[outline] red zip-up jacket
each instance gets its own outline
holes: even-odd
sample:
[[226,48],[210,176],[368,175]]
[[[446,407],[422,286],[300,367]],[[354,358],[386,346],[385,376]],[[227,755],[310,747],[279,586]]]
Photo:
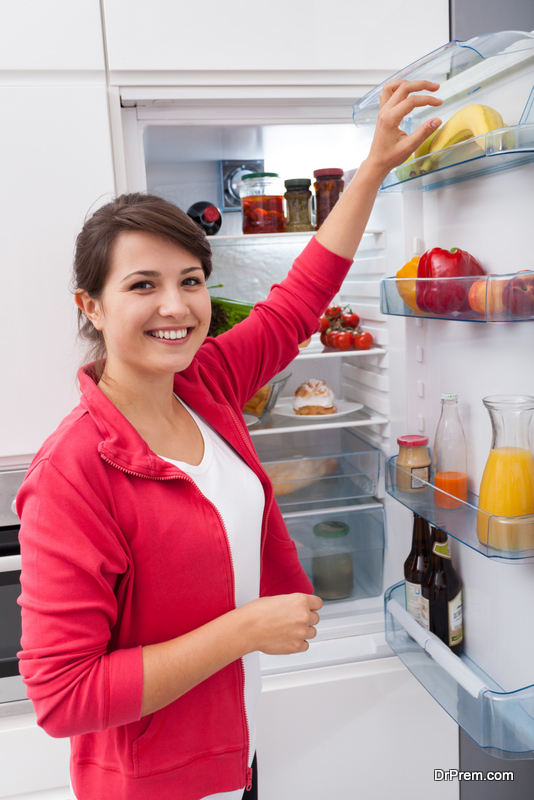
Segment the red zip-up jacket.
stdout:
[[[166,707],[142,718],[142,646],[167,641],[197,628],[234,608],[234,578],[228,544],[220,515],[187,475],[152,452],[128,421],[97,387],[90,365],[79,372],[82,400],[47,440],[34,459],[17,497],[22,561],[22,631],[20,669],[41,726],[53,737],[71,737],[71,775],[78,800],[147,800],[193,800],[244,786],[248,775],[248,734],[244,705],[242,660],[235,661]],[[261,480],[266,498],[262,529],[260,594],[267,595],[312,591],[274,499],[271,482],[261,466],[240,412],[247,400],[298,355],[298,344],[318,329],[318,319],[341,284],[351,262],[329,252],[313,239],[296,261],[286,280],[273,287],[266,302],[257,303],[249,318],[224,335],[204,341],[190,367],[175,376],[175,392],[222,435]]]

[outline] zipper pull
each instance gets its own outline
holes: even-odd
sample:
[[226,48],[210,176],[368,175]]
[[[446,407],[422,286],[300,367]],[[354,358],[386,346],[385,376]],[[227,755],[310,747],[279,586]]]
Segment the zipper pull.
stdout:
[[250,792],[252,788],[252,780],[253,770],[251,767],[246,770],[246,778],[247,782],[245,788],[247,792]]

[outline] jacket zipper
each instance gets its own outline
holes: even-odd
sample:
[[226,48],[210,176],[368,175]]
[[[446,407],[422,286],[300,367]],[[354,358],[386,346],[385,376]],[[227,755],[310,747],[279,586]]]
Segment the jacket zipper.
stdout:
[[[213,509],[218,517],[224,533],[227,549],[231,567],[231,579],[234,610],[236,608],[235,570],[233,558],[227,530],[222,517],[215,505],[202,493],[195,481],[185,474],[165,477],[147,476],[124,468],[107,458],[104,454],[100,453],[102,459],[112,466],[127,474],[137,477],[145,478],[163,481],[166,480],[183,480],[191,484],[198,493]],[[252,778],[252,768],[248,767],[250,755],[250,729],[246,710],[245,697],[245,671],[243,658],[239,658],[241,666],[243,680],[242,685],[242,694],[245,724],[247,738],[246,761],[247,766],[246,773],[246,785],[247,791],[250,791]]]

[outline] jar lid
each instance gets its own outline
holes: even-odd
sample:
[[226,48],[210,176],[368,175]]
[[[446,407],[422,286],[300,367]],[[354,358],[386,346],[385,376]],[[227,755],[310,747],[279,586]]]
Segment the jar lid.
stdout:
[[284,184],[286,188],[302,186],[305,187],[310,187],[311,183],[311,180],[307,178],[301,178],[299,179],[294,179],[284,180]]
[[250,173],[242,176],[242,181],[254,178],[272,177],[279,178],[279,174],[275,173],[267,172],[258,172],[254,173]]
[[458,394],[456,393],[444,393],[446,394],[441,394],[441,400],[458,400]]
[[400,446],[412,447],[427,446],[429,441],[428,437],[420,435],[407,435],[398,437],[397,442]]
[[313,175],[316,177],[328,176],[337,177],[342,177],[344,173],[343,169],[335,168],[329,168],[327,169],[319,169],[314,171]]
[[314,535],[325,537],[333,538],[347,535],[349,532],[349,527],[344,523],[337,521],[327,521],[316,524],[313,528]]

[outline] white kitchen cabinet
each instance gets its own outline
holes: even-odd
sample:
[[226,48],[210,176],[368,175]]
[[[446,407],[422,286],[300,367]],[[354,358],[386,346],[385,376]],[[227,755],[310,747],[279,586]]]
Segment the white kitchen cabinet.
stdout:
[[434,782],[434,769],[458,769],[458,727],[432,699],[396,656],[265,676],[257,720],[257,747],[259,786],[259,800],[280,800],[340,798],[361,798],[411,800],[415,797],[430,797],[434,800],[459,800],[459,784],[455,781]]
[[0,439],[0,464],[25,463],[77,402],[75,372],[83,356],[75,347],[76,331],[75,303],[69,289],[75,239],[89,210],[109,198],[115,192],[106,90],[104,86],[0,86],[0,124],[2,132],[2,191],[0,203],[3,290],[0,294],[0,311],[2,342],[2,391],[0,401],[2,432]]
[[69,769],[70,743],[68,739],[53,739],[37,726],[36,718],[33,712],[0,718],[0,798],[7,800],[17,798],[17,800],[67,800],[69,796]]
[[290,0],[271,0],[266,3],[251,3],[244,0],[205,0],[200,7],[194,3],[177,3],[171,0],[103,0],[111,83],[118,85],[189,85],[242,83],[253,84],[270,80],[273,84],[296,83],[345,84],[347,80],[374,85],[406,64],[449,41],[448,0],[433,0],[431,11],[426,0],[411,0],[409,7],[399,0],[385,0],[374,4],[359,0]]
[[[93,84],[97,76],[101,83],[105,83],[105,68],[100,6],[98,0],[4,0],[0,5],[0,83],[18,81],[28,83],[28,72],[49,72],[49,80],[58,80],[57,74],[68,71],[71,83],[74,74],[89,76]],[[24,73],[17,77],[17,71]]]

